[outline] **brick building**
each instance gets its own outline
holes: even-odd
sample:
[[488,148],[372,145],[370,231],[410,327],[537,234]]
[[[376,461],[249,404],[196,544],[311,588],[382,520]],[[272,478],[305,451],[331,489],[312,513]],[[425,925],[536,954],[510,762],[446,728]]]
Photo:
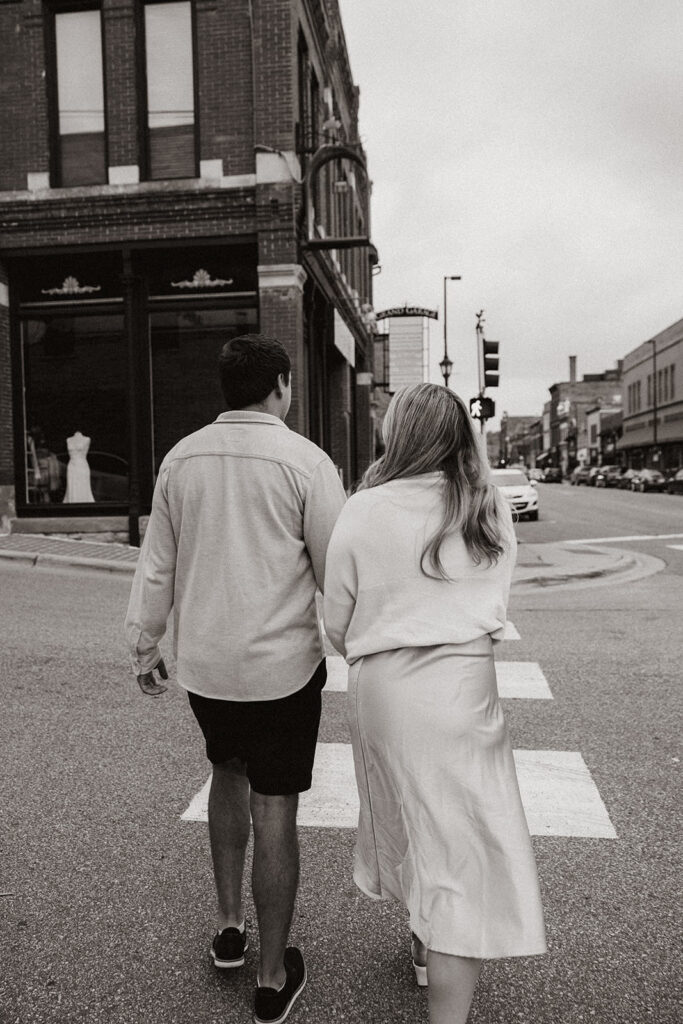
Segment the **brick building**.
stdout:
[[[0,0],[0,512],[9,517],[16,503],[17,529],[129,528],[135,541],[138,517],[148,511],[157,467],[174,441],[214,418],[223,405],[216,377],[216,355],[227,337],[258,330],[280,339],[293,359],[293,399],[288,424],[326,448],[349,486],[373,457],[371,406],[373,327],[371,276],[376,254],[369,240],[369,184],[358,134],[358,90],[352,80],[337,0],[82,0]],[[89,438],[89,486],[71,496],[65,489],[68,440],[79,432]]]
[[616,445],[628,465],[635,468],[650,467],[672,473],[683,466],[683,320],[679,320],[652,338],[642,343],[626,355],[624,361],[624,383],[625,405],[623,420],[623,434]]
[[509,416],[505,411],[501,418],[500,441],[500,452],[499,456],[501,464],[508,465],[520,463],[533,468],[536,464],[536,457],[541,451],[542,438],[541,423],[537,416]]
[[598,374],[585,374],[581,381],[576,378],[576,356],[569,356],[570,367],[569,380],[553,384],[549,389],[551,395],[549,416],[550,434],[550,448],[547,463],[561,467],[563,474],[567,475],[577,463],[589,461],[589,438],[586,420],[587,412],[597,405],[619,406],[621,402],[622,382],[622,361],[618,362],[617,367]]

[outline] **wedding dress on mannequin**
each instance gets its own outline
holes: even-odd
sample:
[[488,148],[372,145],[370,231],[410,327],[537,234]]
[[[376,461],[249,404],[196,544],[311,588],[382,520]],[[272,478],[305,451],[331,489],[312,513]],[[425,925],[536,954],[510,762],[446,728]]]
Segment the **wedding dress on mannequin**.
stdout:
[[90,438],[83,435],[79,430],[66,440],[69,457],[69,461],[67,465],[67,485],[63,503],[82,503],[95,501],[91,488],[90,477],[90,468],[86,457],[90,446]]

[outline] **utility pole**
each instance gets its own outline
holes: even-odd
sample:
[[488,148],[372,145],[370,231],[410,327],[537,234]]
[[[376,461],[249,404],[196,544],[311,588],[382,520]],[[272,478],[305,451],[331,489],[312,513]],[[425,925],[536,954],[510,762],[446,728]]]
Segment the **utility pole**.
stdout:
[[657,428],[658,405],[657,404],[657,373],[656,350],[656,339],[649,339],[652,346],[652,356],[653,368],[652,387],[653,409],[653,451],[652,462],[659,462],[657,447],[658,443]]
[[[477,338],[478,383],[479,399],[483,400],[485,391],[484,384],[483,351],[484,347],[483,343],[484,323],[484,310],[480,310],[476,315],[477,321],[475,330]],[[483,414],[480,420],[480,432],[484,436],[486,420]]]

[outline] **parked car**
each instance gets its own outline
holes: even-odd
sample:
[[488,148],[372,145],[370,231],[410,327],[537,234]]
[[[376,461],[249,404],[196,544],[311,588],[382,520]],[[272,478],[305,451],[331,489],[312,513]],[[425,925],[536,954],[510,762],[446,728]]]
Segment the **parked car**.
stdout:
[[662,492],[666,485],[666,480],[663,474],[659,470],[651,469],[640,469],[634,476],[631,484],[632,490],[643,492],[652,490]]
[[620,489],[632,489],[632,482],[638,471],[631,469],[626,469],[618,478],[616,486]]
[[538,494],[536,488],[529,480],[523,471],[515,469],[493,469],[491,473],[492,482],[497,486],[508,501],[513,511],[521,517],[526,516],[532,520],[537,520],[539,512],[538,505]]
[[530,481],[534,481],[539,482],[543,481],[543,471],[539,468],[533,468],[529,469],[527,474]]
[[683,494],[683,468],[681,468],[671,477],[667,480],[666,485],[667,493],[672,494],[678,493]]
[[580,464],[575,467],[570,475],[570,484],[578,486],[582,484],[587,485],[590,471],[590,466]]
[[597,477],[600,471],[600,467],[592,466],[589,471],[588,477],[585,483],[589,486],[595,486]]
[[618,480],[622,473],[622,467],[619,465],[605,465],[601,466],[595,480],[595,487],[616,487]]
[[543,482],[554,483],[562,483],[562,472],[560,467],[550,466],[543,471]]

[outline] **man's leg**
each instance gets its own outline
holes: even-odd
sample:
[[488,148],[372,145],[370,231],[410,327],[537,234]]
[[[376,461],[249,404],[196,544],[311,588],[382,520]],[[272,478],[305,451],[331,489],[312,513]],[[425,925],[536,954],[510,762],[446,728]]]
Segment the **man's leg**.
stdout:
[[242,901],[242,882],[244,863],[250,828],[249,784],[243,763],[237,758],[214,766],[208,806],[210,840],[218,902],[218,931],[228,927],[238,927],[244,921],[244,907]]
[[252,876],[252,887],[259,927],[260,943],[260,964],[258,978],[259,986],[279,989],[286,980],[283,959],[292,918],[299,877],[299,852],[296,824],[298,794],[271,796],[251,791],[251,812],[254,831],[254,852]]

